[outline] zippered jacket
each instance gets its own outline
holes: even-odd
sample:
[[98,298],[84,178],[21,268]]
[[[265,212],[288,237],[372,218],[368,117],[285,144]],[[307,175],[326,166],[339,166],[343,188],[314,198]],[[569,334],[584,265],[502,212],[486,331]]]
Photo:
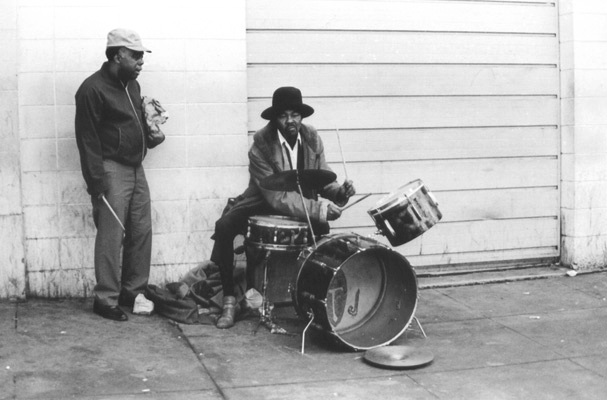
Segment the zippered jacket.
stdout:
[[99,70],[85,80],[79,88],[75,96],[76,106],[75,129],[76,138],[79,151],[82,171],[90,195],[98,195],[105,192],[107,188],[103,180],[104,173],[103,160],[110,159],[128,166],[140,166],[148,149],[155,146],[147,140],[148,128],[144,122],[141,92],[139,83],[135,80],[131,80],[125,85],[118,79],[112,76],[109,71],[109,62],[105,62]]

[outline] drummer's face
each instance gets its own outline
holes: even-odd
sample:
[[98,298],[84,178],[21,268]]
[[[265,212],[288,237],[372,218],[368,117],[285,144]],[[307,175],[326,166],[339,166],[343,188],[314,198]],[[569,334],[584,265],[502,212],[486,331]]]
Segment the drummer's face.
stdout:
[[277,116],[276,120],[278,129],[286,140],[295,140],[299,131],[301,124],[302,118],[300,113],[296,111],[292,110],[285,110]]

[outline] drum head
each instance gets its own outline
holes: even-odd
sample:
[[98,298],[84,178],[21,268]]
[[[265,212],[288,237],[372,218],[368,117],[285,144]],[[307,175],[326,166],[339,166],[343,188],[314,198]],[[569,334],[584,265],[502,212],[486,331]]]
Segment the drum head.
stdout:
[[380,199],[376,204],[376,210],[380,212],[388,209],[400,203],[401,200],[405,198],[405,196],[410,196],[417,191],[423,186],[423,182],[419,179],[417,179],[406,184],[402,186],[395,191]]
[[344,262],[331,280],[326,301],[328,318],[334,332],[344,343],[356,349],[367,349],[387,344],[402,334],[412,319],[417,303],[417,284],[415,274],[404,257],[391,250],[378,247],[357,253]]
[[259,226],[274,227],[289,227],[293,226],[296,227],[300,226],[307,227],[306,223],[302,221],[284,216],[274,215],[259,215],[261,216],[255,216],[249,217],[250,221]]

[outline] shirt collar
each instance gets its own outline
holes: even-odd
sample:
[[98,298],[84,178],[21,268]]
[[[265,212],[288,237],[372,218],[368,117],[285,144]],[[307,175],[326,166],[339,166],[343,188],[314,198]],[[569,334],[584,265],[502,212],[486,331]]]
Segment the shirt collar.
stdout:
[[[286,143],[287,148],[291,149],[290,145],[288,143],[281,133],[279,132],[281,131],[277,131],[278,136],[281,146],[285,145]],[[296,143],[299,145],[301,144],[301,136],[298,132],[297,141]]]

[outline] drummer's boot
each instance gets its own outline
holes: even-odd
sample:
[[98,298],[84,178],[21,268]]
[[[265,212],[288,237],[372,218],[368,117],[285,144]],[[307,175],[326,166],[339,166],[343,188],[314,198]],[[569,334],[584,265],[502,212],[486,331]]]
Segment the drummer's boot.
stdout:
[[218,320],[216,326],[220,329],[224,329],[231,328],[234,324],[235,313],[236,303],[236,298],[233,296],[225,296],[223,299],[223,309],[221,317]]

